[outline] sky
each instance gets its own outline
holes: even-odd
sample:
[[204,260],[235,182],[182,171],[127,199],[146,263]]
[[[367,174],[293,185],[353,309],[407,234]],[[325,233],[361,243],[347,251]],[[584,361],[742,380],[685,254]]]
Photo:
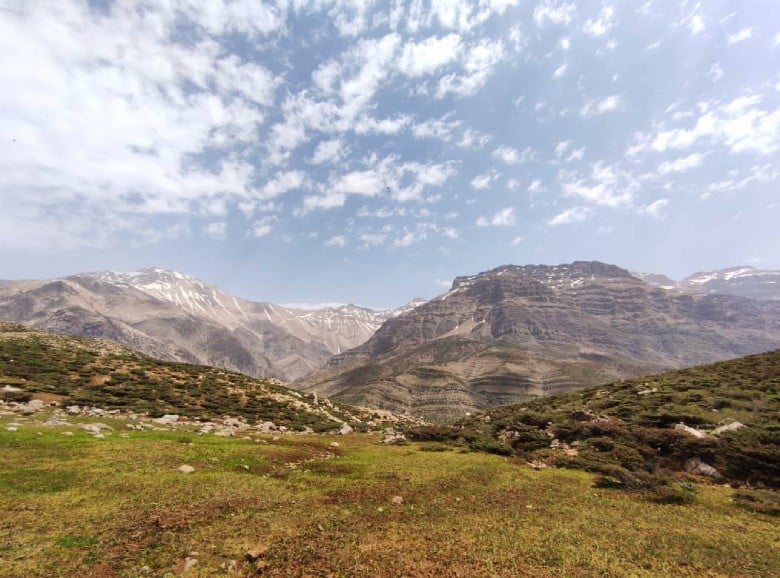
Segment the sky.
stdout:
[[663,273],[678,279],[697,271],[744,264],[780,269],[780,1],[752,1],[372,0],[0,0],[0,279],[51,278],[80,272],[160,266],[191,274],[248,299],[285,303],[349,302],[387,308],[445,292],[453,278],[502,265],[600,260],[638,271]]

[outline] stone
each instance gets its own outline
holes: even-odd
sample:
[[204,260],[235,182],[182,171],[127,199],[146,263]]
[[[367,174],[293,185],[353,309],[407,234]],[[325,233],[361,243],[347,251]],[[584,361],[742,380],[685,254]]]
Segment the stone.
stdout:
[[702,475],[716,478],[720,478],[721,474],[712,466],[702,461],[699,457],[686,460],[685,465],[685,470],[690,473]]
[[679,423],[675,425],[674,430],[682,432],[698,439],[703,439],[707,437],[707,433],[695,428],[688,426],[683,423]]
[[391,503],[394,505],[398,506],[403,504],[404,503],[404,499],[401,495],[396,495],[391,499]]
[[270,421],[266,421],[257,425],[257,429],[261,432],[266,433],[274,431],[278,428],[275,423]]
[[265,545],[260,543],[246,553],[246,558],[251,562],[257,561],[258,559],[266,556],[268,549]]
[[190,465],[184,464],[177,468],[178,473],[179,472],[185,474],[193,473],[196,469]]
[[579,409],[571,412],[569,416],[571,420],[579,422],[586,422],[594,420],[597,416],[590,410]]
[[90,433],[94,434],[98,434],[105,430],[113,431],[112,427],[100,422],[96,422],[94,423],[80,424],[79,427],[85,430]]
[[347,435],[353,432],[353,428],[349,425],[345,423],[346,424],[342,424],[341,428],[339,430],[339,434],[342,435]]
[[337,442],[332,442],[328,445],[331,447],[336,448],[340,447],[340,444]]
[[9,426],[4,429],[9,432],[14,432],[18,431],[18,428],[13,426]]
[[158,418],[151,420],[155,423],[162,425],[168,425],[173,424],[178,422],[180,416],[176,414],[166,414]]
[[746,425],[737,421],[735,421],[729,424],[721,426],[712,431],[710,435],[719,435],[723,433],[734,431],[747,427]]
[[198,563],[198,559],[193,557],[187,557],[185,560],[184,565],[183,572],[187,572],[191,569]]

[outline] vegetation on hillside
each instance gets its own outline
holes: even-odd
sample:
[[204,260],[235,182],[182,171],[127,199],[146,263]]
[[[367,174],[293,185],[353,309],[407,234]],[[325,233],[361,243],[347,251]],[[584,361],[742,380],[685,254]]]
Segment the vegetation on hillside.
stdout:
[[[539,467],[552,466],[582,469],[600,474],[598,484],[632,489],[650,489],[662,500],[684,501],[691,496],[688,480],[674,473],[684,470],[688,460],[697,459],[715,468],[719,475],[715,479],[739,485],[780,488],[780,354],[779,350],[729,361],[595,387],[577,392],[537,399],[526,403],[492,408],[459,421],[453,425],[416,428],[409,432],[414,439],[445,441],[501,454],[518,456]],[[746,427],[713,435],[712,430],[737,421]],[[700,438],[681,428],[678,423],[700,431]]]
[[[241,417],[251,422],[271,421],[278,425],[294,429],[310,428],[317,432],[337,428],[338,423],[313,407],[309,399],[272,381],[257,379],[223,369],[157,360],[131,351],[110,342],[34,331],[15,324],[0,322],[0,399],[7,401],[26,401],[35,398],[58,401],[62,405],[94,406],[106,409],[118,409],[157,416],[165,414],[175,414],[206,420],[223,415]],[[327,411],[336,417],[348,419],[332,406]]]

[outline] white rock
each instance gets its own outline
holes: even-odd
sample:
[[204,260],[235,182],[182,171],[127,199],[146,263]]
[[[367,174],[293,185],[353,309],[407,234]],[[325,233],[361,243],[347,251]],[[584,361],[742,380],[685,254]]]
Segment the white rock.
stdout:
[[163,425],[169,425],[178,422],[180,416],[176,414],[166,414],[161,417],[153,419],[152,421],[158,424]]
[[710,435],[718,435],[724,433],[741,429],[748,426],[737,421],[735,421],[729,424],[721,426],[712,431]]
[[394,505],[401,505],[404,503],[404,499],[401,495],[396,495],[391,499],[391,503]]
[[339,431],[340,436],[341,435],[346,435],[351,433],[354,431],[352,427],[345,423],[341,427]]
[[184,464],[177,468],[178,473],[179,472],[185,474],[193,473],[196,469],[190,465]]
[[679,423],[675,425],[674,430],[680,431],[685,433],[693,437],[700,439],[706,438],[707,436],[706,432],[704,432],[695,428],[688,426],[683,423]]

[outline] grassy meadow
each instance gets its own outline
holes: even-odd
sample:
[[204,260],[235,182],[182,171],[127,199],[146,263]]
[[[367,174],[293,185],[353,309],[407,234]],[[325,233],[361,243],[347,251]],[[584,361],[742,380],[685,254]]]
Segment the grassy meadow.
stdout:
[[[720,485],[696,485],[694,501],[681,505],[653,503],[640,494],[595,487],[592,473],[554,468],[534,470],[518,459],[431,443],[379,444],[377,435],[270,435],[254,433],[247,439],[200,435],[193,431],[127,431],[123,421],[98,420],[115,428],[99,440],[76,426],[79,418],[64,426],[46,427],[47,412],[24,416],[6,413],[0,418],[0,576],[419,576],[773,576],[780,570],[780,533],[776,517],[749,509],[733,498],[734,490]],[[195,469],[187,475],[176,470],[184,463]]]

